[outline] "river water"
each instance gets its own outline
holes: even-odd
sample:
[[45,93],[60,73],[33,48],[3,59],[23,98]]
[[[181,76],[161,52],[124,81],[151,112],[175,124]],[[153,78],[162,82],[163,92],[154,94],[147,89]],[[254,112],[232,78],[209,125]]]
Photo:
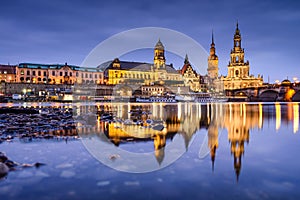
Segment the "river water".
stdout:
[[76,132],[79,137],[71,140],[45,139],[26,141],[16,138],[11,141],[5,141],[0,144],[0,151],[5,153],[10,159],[19,163],[33,163],[38,162],[47,164],[38,168],[26,168],[12,171],[4,178],[0,180],[0,199],[7,199],[299,199],[300,195],[298,188],[300,181],[300,160],[298,156],[300,149],[299,118],[299,103],[228,103],[216,104],[176,103],[171,104],[157,103],[146,104],[120,103],[75,104],[39,103],[31,104],[1,104],[0,107],[31,107],[40,108],[55,107],[62,108],[67,107],[73,109],[77,127]]

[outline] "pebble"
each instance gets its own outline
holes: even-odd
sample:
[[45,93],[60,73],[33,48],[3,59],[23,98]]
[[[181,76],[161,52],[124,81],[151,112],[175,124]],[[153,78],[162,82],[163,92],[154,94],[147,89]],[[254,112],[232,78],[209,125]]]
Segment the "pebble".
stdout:
[[7,175],[9,171],[9,169],[7,165],[1,162],[0,163],[0,178],[1,178]]
[[[13,107],[9,108],[0,108],[0,142],[7,142],[12,141],[16,138],[18,138],[24,142],[30,142],[36,140],[44,139],[51,140],[62,140],[77,139],[76,122],[73,118],[72,112],[72,108],[56,108],[52,107],[40,108],[34,108]],[[1,161],[1,155],[0,158]]]
[[[34,167],[38,168],[46,164],[43,163],[39,163],[39,162],[33,164],[29,164],[25,163],[21,164],[18,163],[8,159],[8,157],[4,154],[6,153],[0,152],[0,178],[1,178],[5,177],[8,173],[10,171],[14,171],[17,169],[21,169]],[[33,175],[32,172],[24,171],[22,171],[19,175],[20,178],[25,178],[30,177]]]

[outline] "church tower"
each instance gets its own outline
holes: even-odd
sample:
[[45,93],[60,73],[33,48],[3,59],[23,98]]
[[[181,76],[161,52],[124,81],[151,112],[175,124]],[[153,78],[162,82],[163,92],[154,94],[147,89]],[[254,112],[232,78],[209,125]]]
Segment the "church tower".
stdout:
[[216,51],[214,41],[214,37],[212,32],[212,41],[210,49],[210,54],[208,58],[208,70],[207,68],[208,76],[212,79],[214,79],[218,77],[218,56],[216,55]]
[[154,53],[154,67],[158,69],[163,68],[165,68],[165,62],[164,47],[162,43],[159,38],[159,40],[155,46]]
[[239,28],[238,27],[238,22],[236,25],[236,28],[234,36],[234,45],[232,51],[231,49],[230,58],[231,58],[228,67],[228,73],[227,77],[230,78],[242,78],[249,77],[249,61],[244,62],[244,50],[241,45],[241,40],[242,40]]

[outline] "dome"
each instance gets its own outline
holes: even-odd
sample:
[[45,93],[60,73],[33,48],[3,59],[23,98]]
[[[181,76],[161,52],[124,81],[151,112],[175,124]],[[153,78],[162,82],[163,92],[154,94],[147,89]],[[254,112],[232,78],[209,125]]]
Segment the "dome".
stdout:
[[287,85],[287,86],[291,85],[291,81],[290,81],[287,79],[286,79],[282,81],[281,84],[282,85]]
[[113,63],[120,63],[120,60],[117,58],[116,57],[113,61]]
[[155,48],[155,49],[164,50],[164,47],[161,41],[160,42],[160,38],[159,41],[156,43]]

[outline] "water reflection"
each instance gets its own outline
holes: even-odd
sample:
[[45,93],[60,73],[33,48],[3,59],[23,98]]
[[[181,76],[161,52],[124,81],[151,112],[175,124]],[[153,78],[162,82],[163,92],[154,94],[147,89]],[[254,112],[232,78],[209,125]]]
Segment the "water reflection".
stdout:
[[[117,103],[77,104],[57,104],[45,105],[37,103],[28,105],[16,105],[24,108],[28,108],[40,110],[47,108],[52,111],[50,113],[40,114],[35,118],[30,117],[30,124],[34,121],[37,125],[33,133],[29,133],[29,137],[48,134],[46,136],[52,135],[60,137],[69,136],[75,136],[78,134],[83,137],[96,137],[100,140],[107,143],[107,139],[115,146],[119,148],[123,148],[129,151],[138,153],[143,152],[152,152],[159,166],[164,162],[166,155],[166,146],[173,142],[174,137],[179,136],[181,143],[187,151],[192,143],[194,137],[200,134],[205,134],[207,138],[204,142],[211,160],[212,170],[218,157],[218,148],[225,148],[219,146],[219,140],[221,133],[227,133],[227,138],[230,144],[228,150],[232,157],[233,167],[238,181],[242,168],[243,158],[245,154],[245,144],[251,145],[251,133],[255,130],[263,130],[265,125],[270,131],[270,129],[280,133],[280,129],[284,129],[285,133],[292,132],[296,135],[299,131],[299,103],[293,103],[255,104],[241,103],[211,104],[181,103],[172,104],[156,103],[147,104],[125,103]],[[20,115],[12,120],[15,123],[19,123],[27,124],[26,117]],[[1,114],[1,124],[5,123],[7,116]],[[72,111],[74,118],[66,117],[66,112]],[[17,107],[13,104],[1,105],[3,107]],[[6,133],[1,132],[1,137],[5,136]],[[53,115],[53,111],[57,112],[57,116]],[[18,127],[18,130],[26,129]],[[134,147],[138,145],[140,145],[138,149]],[[43,119],[43,115],[48,116]],[[44,120],[42,124],[40,119]]]
[[[293,133],[299,132],[299,105],[295,103],[282,104],[278,103],[272,104],[255,104],[239,103],[217,104],[203,104],[187,103],[167,104],[159,103],[145,104],[123,103],[116,103],[112,104],[98,104],[96,107],[97,116],[98,120],[95,126],[83,126],[78,129],[80,136],[89,135],[95,133],[100,139],[105,136],[116,146],[120,148],[126,147],[130,144],[133,148],[125,148],[134,151],[134,147],[137,143],[144,142],[153,143],[154,155],[159,165],[163,162],[165,153],[165,146],[170,143],[175,135],[180,135],[187,152],[192,139],[195,135],[200,134],[200,130],[205,130],[207,135],[207,145],[212,164],[212,170],[214,170],[214,163],[217,158],[217,153],[219,146],[219,136],[221,130],[225,130],[230,146],[230,151],[233,161],[233,167],[238,181],[242,166],[242,159],[245,152],[245,144],[249,144],[251,132],[256,129],[263,129],[264,124],[272,123],[275,118],[274,131],[278,131],[283,124],[292,127]],[[81,116],[87,114],[94,108],[79,108]]]

